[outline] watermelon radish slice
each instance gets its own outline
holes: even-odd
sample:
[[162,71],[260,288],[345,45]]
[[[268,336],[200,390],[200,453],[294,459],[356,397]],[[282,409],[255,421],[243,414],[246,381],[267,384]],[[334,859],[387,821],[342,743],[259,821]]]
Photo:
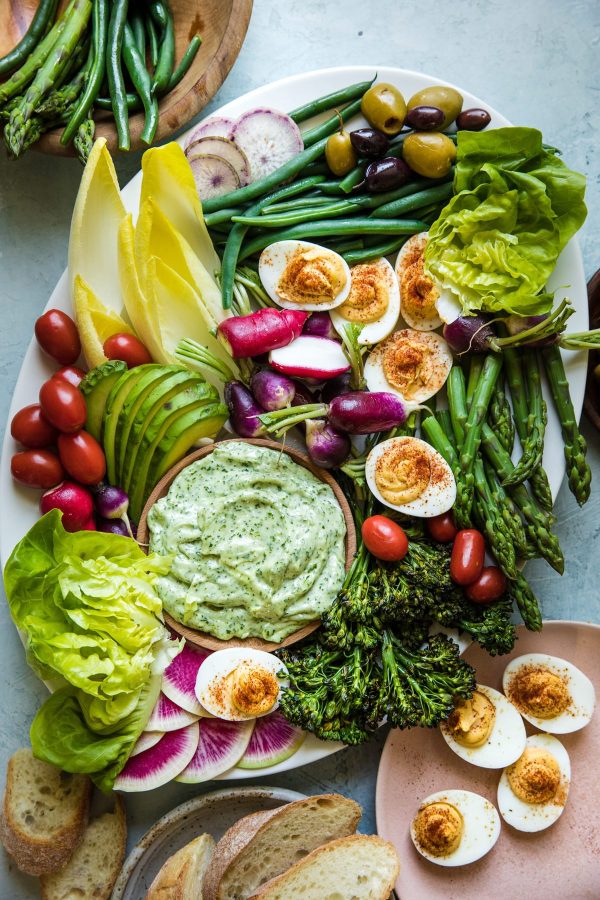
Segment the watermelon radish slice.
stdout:
[[192,132],[186,142],[185,148],[186,154],[189,147],[198,140],[204,137],[221,137],[230,138],[232,130],[235,125],[235,120],[219,116],[215,116],[208,119],[203,122]]
[[213,154],[192,155],[189,161],[200,200],[207,200],[235,190],[240,187],[240,180],[237,173],[231,164],[224,159]]
[[171,700],[163,693],[161,693],[148,721],[145,731],[157,731],[168,732],[180,729],[193,723],[197,720],[198,716],[187,711]]
[[141,734],[132,751],[131,750],[130,758],[139,754],[153,747],[161,740],[165,733],[161,731],[146,731]]
[[211,137],[205,136],[187,146],[186,153],[190,164],[197,155],[207,154],[221,157],[234,168],[240,180],[241,187],[250,183],[250,172],[248,159],[242,150],[230,139],[223,137]]
[[166,733],[155,746],[129,758],[125,766],[115,781],[113,789],[128,792],[153,790],[167,783],[184,770],[193,757],[198,745],[199,732],[198,723],[194,722],[191,726]]
[[259,769],[278,764],[292,756],[300,747],[306,736],[306,732],[288,722],[281,711],[277,710],[269,715],[257,719],[246,751],[237,766],[244,769]]
[[202,719],[199,723],[200,732],[197,747],[192,759],[184,770],[178,775],[176,780],[185,783],[198,783],[212,779],[232,768],[242,757],[249,743],[255,720],[250,720],[233,722],[216,719]]
[[283,165],[304,149],[303,139],[297,124],[286,114],[278,110],[269,108],[257,108],[248,111],[238,119],[229,136],[245,154],[250,164],[250,174],[253,181],[263,178]]
[[161,688],[162,692],[169,700],[186,711],[196,716],[208,715],[197,699],[195,692],[195,688],[198,671],[205,659],[210,655],[209,651],[193,649],[187,642],[180,653],[164,671]]

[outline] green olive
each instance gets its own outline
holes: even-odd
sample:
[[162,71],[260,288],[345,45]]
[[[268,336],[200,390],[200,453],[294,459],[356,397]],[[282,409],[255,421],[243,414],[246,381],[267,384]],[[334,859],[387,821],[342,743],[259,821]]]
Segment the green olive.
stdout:
[[455,120],[462,110],[463,102],[463,98],[461,94],[453,88],[441,85],[439,86],[434,86],[423,89],[412,96],[409,101],[407,107],[410,110],[418,106],[427,106],[436,107],[442,110],[445,118],[441,126],[441,130],[445,130]]
[[388,135],[396,135],[401,131],[406,115],[407,110],[406,103],[403,96],[395,86],[388,83],[378,83],[369,88],[363,96],[361,103],[361,110],[369,124]]
[[341,129],[329,137],[326,144],[325,155],[327,164],[332,173],[337,176],[343,176],[349,173],[357,164],[357,159],[355,151],[352,145],[349,133]]
[[403,159],[412,170],[418,174],[430,178],[439,178],[447,175],[456,157],[456,146],[448,136],[439,132],[416,132],[406,137],[403,144]]

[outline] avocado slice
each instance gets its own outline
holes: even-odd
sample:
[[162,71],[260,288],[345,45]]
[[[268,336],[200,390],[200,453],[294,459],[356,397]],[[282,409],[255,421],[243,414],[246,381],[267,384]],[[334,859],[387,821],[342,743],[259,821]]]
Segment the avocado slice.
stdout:
[[127,366],[122,360],[110,360],[90,370],[80,383],[79,388],[85,397],[87,412],[85,428],[97,441],[101,442],[103,417],[108,397],[117,380],[127,371]]

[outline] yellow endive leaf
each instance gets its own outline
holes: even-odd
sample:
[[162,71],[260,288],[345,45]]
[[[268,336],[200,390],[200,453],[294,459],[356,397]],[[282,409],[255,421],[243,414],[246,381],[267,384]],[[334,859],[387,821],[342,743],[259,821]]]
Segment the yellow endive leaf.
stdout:
[[145,345],[153,360],[158,363],[169,364],[172,360],[165,355],[159,337],[158,322],[153,314],[152,308],[142,289],[136,265],[135,252],[135,233],[131,214],[127,215],[123,220],[120,226],[118,236],[118,261],[121,289],[127,314],[140,339]]
[[107,361],[103,349],[103,345],[107,338],[114,334],[121,333],[134,334],[133,329],[112,309],[103,304],[95,294],[84,278],[77,274],[74,278],[73,289],[73,302],[76,322],[78,329],[85,358],[90,368],[97,366]]

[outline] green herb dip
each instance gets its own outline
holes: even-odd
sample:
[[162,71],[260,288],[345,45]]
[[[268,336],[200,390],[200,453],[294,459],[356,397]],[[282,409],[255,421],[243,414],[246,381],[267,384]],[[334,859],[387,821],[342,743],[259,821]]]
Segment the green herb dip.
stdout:
[[342,511],[330,487],[284,453],[242,442],[232,441],[217,445],[212,453],[188,466],[176,477],[166,497],[158,501],[149,512],[150,550],[174,557],[169,574],[159,578],[156,587],[166,611],[178,621],[223,639],[254,636],[278,642],[307,622],[319,617],[332,603],[344,580],[346,526]]

